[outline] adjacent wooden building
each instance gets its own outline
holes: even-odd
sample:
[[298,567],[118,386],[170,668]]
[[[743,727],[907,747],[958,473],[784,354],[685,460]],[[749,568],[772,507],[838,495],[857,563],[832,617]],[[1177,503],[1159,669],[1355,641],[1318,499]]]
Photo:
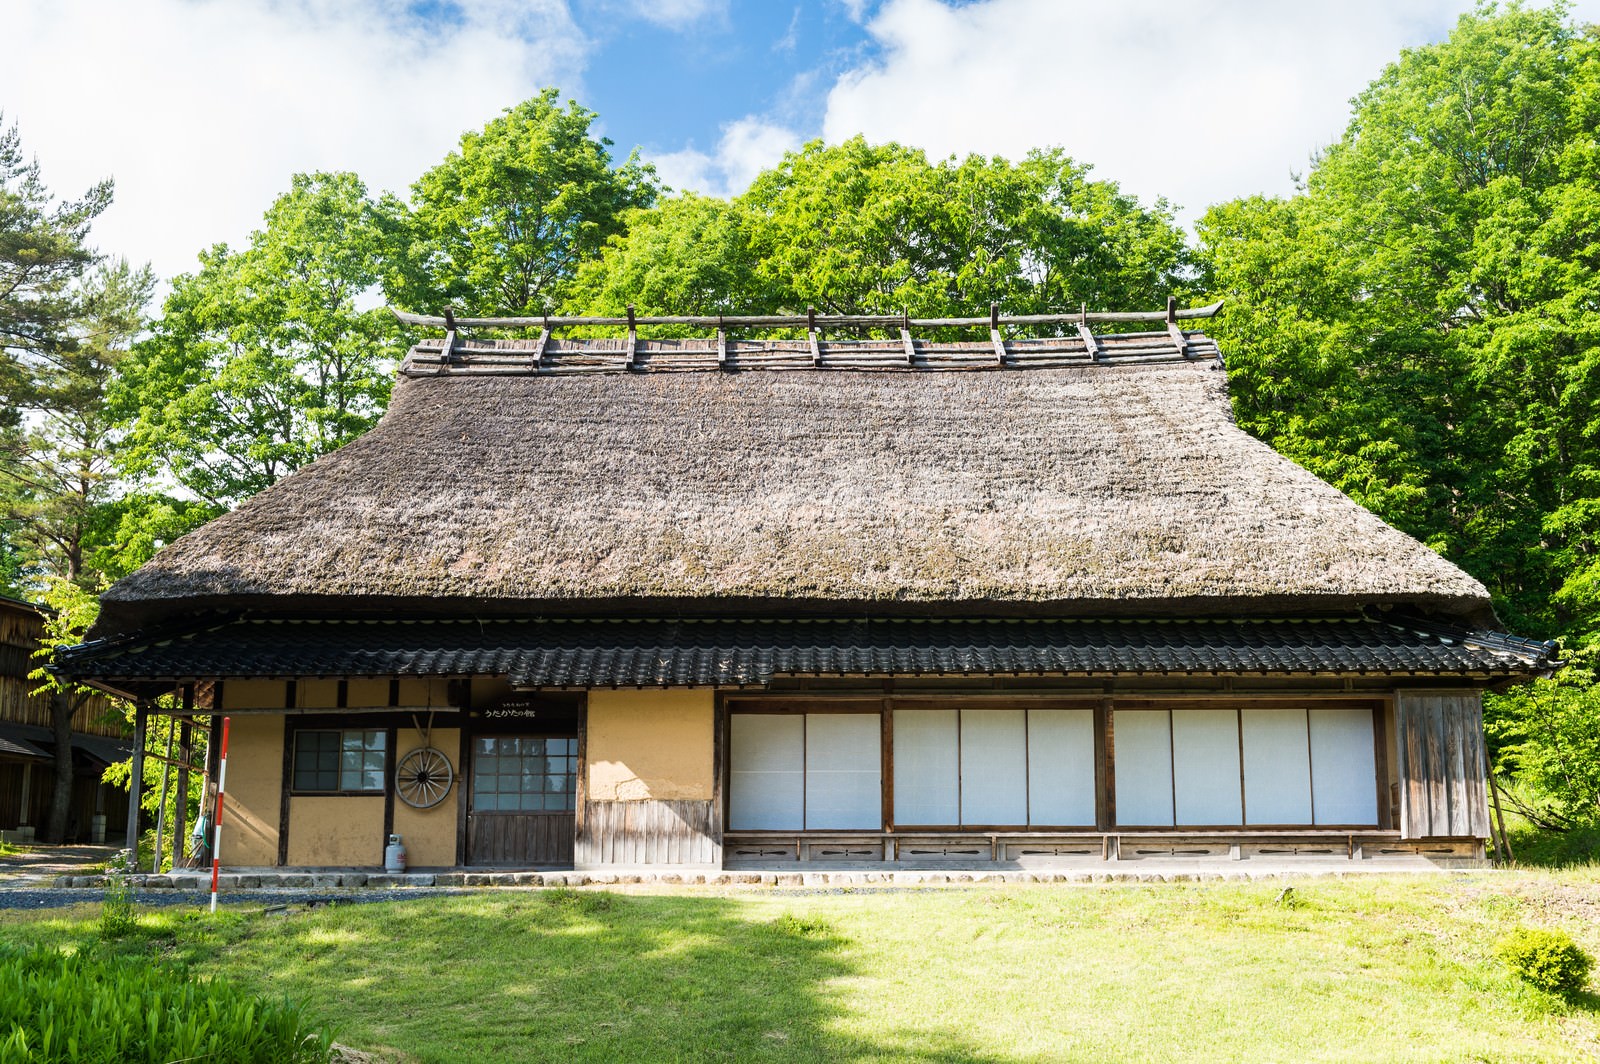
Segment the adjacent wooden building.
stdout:
[[[45,618],[40,606],[0,595],[0,835],[11,841],[30,842],[42,837],[47,826],[55,779],[57,751],[50,697],[29,674],[40,666],[37,659]],[[127,759],[131,752],[125,719],[98,693],[71,714],[70,733],[73,779],[66,833],[68,841],[102,841],[125,831],[125,810],[120,791],[100,781],[104,770],[112,763]]]
[[[1549,671],[1553,647],[1499,632],[1484,586],[1236,427],[1217,345],[1185,324],[1215,310],[915,322],[892,319],[417,320],[443,334],[412,349],[380,425],[172,546],[108,592],[94,640],[63,656],[61,669],[137,699],[184,688],[196,710],[231,718],[230,865],[376,866],[387,834],[403,834],[415,866],[547,867],[1004,864],[1332,855],[1356,861],[1399,852],[1474,861],[1488,834],[1480,692]],[[704,339],[643,339],[636,330],[655,323],[705,331]],[[619,339],[562,339],[578,323],[627,329]],[[789,329],[793,339],[738,339],[742,328]],[[475,327],[526,339],[467,339]]]

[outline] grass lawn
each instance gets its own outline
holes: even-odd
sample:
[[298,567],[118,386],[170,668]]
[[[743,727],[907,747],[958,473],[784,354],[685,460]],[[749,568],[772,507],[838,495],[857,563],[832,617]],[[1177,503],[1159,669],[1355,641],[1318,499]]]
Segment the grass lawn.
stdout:
[[127,951],[187,961],[196,970],[304,1002],[344,1043],[397,1061],[784,1061],[1331,1060],[1448,1061],[1574,1060],[1600,1057],[1600,996],[1558,1000],[1519,984],[1494,958],[1493,943],[1514,925],[1560,927],[1600,955],[1600,871],[1301,880],[1280,900],[1281,883],[942,888],[824,893],[778,890],[488,891],[476,896],[337,907],[282,916],[161,910],[143,913],[135,934],[98,944],[97,907],[0,915],[0,940]]

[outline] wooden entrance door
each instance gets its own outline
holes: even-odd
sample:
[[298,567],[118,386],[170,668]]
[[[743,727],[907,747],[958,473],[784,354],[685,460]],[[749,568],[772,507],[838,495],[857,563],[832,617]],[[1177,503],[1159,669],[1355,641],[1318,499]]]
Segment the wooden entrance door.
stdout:
[[574,825],[578,742],[574,735],[481,735],[472,737],[471,781],[467,831],[467,861],[474,865],[570,865],[573,859]]

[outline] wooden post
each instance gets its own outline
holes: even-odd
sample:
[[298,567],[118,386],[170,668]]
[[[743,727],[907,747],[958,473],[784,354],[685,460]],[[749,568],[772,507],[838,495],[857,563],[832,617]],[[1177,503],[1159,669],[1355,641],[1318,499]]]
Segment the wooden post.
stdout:
[[161,785],[158,794],[158,806],[156,816],[156,832],[153,849],[151,874],[159,874],[163,849],[164,835],[167,825],[167,804],[168,788],[172,775],[172,758],[175,736],[170,717],[166,754],[163,760]]
[[21,801],[18,828],[33,826],[31,797],[32,787],[32,762],[25,759],[22,763],[21,790]]
[[[174,858],[172,867],[177,868],[186,856],[185,852],[187,820],[187,800],[190,778],[190,767],[192,759],[192,721],[185,715],[179,726],[178,753],[179,760],[177,794],[173,835]],[[185,710],[193,710],[193,686],[185,688]]]
[[192,755],[192,714],[194,707],[194,684],[184,685],[182,696],[182,707],[184,715],[179,726],[178,745],[179,764],[178,769],[177,796],[174,809],[173,852],[172,868],[177,869],[183,861],[185,854],[189,778]]
[[136,708],[134,737],[130,779],[127,827],[127,849],[136,858],[139,830],[139,819],[143,764],[143,747],[145,742],[148,717],[147,704],[141,703]]
[[626,307],[628,323],[628,331],[626,351],[627,358],[625,367],[631,370],[639,368],[636,362],[637,342],[637,329],[635,307],[631,302]]

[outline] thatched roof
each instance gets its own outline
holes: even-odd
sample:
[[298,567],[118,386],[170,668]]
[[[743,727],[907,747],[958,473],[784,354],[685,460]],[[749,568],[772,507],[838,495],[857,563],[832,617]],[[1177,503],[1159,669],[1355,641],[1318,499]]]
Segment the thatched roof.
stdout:
[[[889,373],[838,370],[550,373],[536,362],[482,376],[448,364],[402,378],[378,427],[171,546],[106,594],[99,634],[118,633],[214,607],[343,612],[398,609],[408,615],[834,613],[982,615],[1298,615],[1398,606],[1481,623],[1492,619],[1483,585],[1235,427],[1215,359],[1148,365]],[[1195,351],[1216,349],[1193,333]]]

